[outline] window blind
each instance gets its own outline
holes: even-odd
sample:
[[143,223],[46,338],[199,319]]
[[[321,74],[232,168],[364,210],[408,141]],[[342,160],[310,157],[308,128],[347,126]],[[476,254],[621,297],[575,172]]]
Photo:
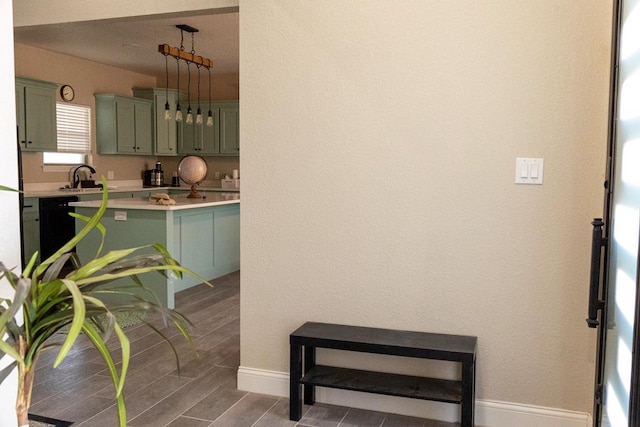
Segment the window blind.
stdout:
[[56,103],[57,125],[57,152],[91,153],[91,107],[73,104]]

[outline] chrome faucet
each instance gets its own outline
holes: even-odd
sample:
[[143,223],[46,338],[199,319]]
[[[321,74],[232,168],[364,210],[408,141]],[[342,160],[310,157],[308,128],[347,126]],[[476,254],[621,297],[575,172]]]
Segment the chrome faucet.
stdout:
[[80,183],[80,179],[77,174],[78,170],[84,168],[88,168],[92,174],[97,172],[96,171],[92,166],[84,164],[81,164],[74,169],[72,178],[73,180],[73,188],[79,188]]

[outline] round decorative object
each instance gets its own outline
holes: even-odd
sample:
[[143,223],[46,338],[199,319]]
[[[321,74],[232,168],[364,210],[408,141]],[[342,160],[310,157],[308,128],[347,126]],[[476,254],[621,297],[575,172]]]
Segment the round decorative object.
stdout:
[[71,85],[63,85],[60,89],[60,93],[61,97],[64,101],[69,102],[73,100],[75,96],[75,92]]
[[187,198],[201,198],[200,194],[197,191],[196,186],[205,179],[208,169],[206,161],[201,157],[193,155],[188,155],[181,159],[178,165],[178,175],[182,181],[191,186],[191,191]]

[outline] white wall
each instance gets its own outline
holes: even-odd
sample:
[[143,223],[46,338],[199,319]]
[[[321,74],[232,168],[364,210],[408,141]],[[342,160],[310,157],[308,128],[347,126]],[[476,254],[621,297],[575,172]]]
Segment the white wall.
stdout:
[[[0,99],[0,153],[0,184],[14,188],[18,188],[16,127],[15,114],[15,94],[13,48],[12,0],[1,0],[0,5],[0,50],[5,53],[5,57],[0,63],[0,93],[4,94]],[[18,198],[15,193],[0,192],[0,234],[3,238],[0,247],[0,260],[8,267],[20,265],[19,221]],[[0,384],[0,427],[14,427],[17,423],[15,412],[15,404],[17,385],[17,377],[15,373]],[[4,281],[0,281],[0,297],[10,297],[12,294],[10,286]],[[0,362],[0,369],[8,364],[10,358],[6,357]]]
[[[435,1],[300,2],[296,0],[271,2],[243,0],[240,17],[243,202],[242,210],[241,367],[279,373],[289,372],[288,334],[307,320],[479,336],[477,398],[585,412],[591,412],[595,346],[594,332],[586,327],[590,221],[601,213],[605,158],[611,16],[611,1],[564,0],[555,2],[496,0],[443,2]],[[515,157],[544,157],[544,186],[514,185]],[[341,364],[386,365],[376,358],[337,356]],[[402,361],[386,369],[416,371],[416,365]]]

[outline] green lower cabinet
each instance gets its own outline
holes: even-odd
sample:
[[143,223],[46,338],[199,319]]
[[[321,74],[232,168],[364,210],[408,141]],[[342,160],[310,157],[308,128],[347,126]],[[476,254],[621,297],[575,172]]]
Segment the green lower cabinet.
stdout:
[[[22,261],[26,264],[35,252],[39,252],[40,248],[40,231],[39,208],[39,198],[25,198],[22,215],[23,227],[23,239],[22,243],[23,247],[23,251],[25,259]],[[40,259],[38,255],[36,262],[39,263]]]

